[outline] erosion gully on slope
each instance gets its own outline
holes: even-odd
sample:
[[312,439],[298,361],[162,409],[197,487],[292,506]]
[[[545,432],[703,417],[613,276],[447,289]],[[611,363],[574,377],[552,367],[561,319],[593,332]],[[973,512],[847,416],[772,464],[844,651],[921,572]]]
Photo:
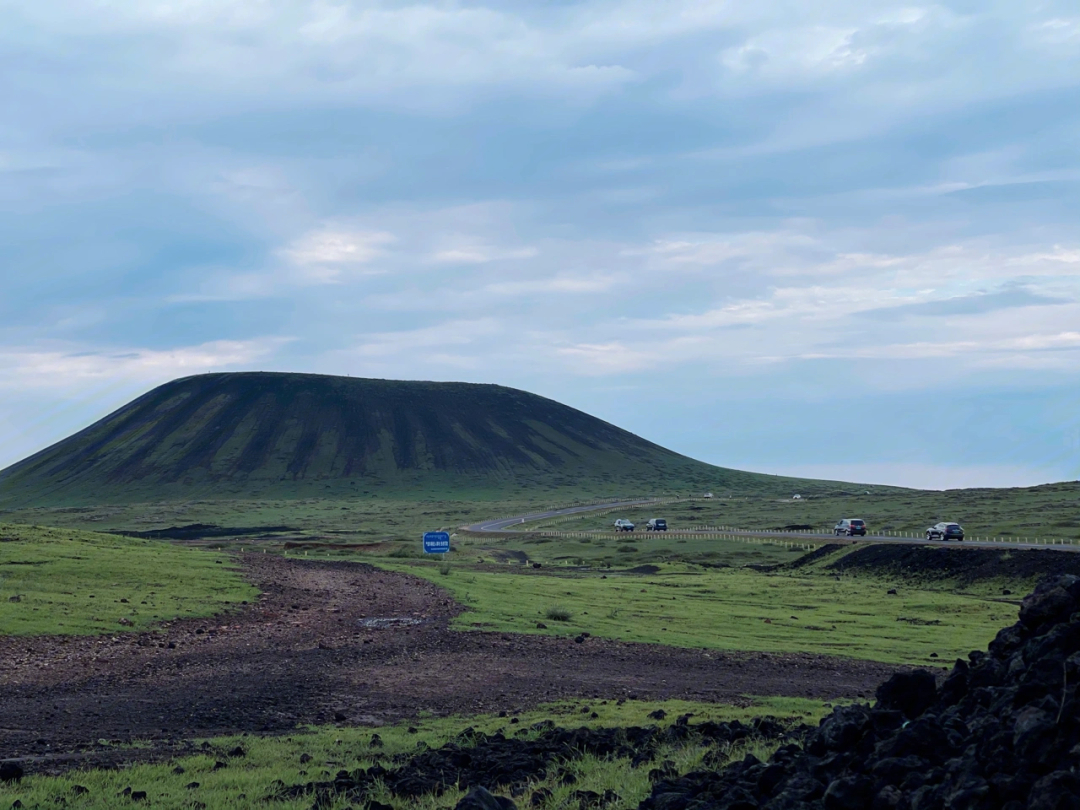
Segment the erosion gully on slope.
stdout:
[[[180,740],[228,733],[285,731],[305,723],[377,724],[416,716],[423,711],[445,714],[526,709],[549,701],[578,698],[682,698],[701,701],[741,702],[748,693],[828,699],[866,697],[894,668],[879,664],[808,655],[724,654],[591,638],[581,645],[568,638],[448,630],[448,621],[463,609],[444,590],[422,579],[348,562],[311,562],[248,554],[241,564],[262,595],[257,603],[217,618],[166,623],[155,632],[76,637],[0,638],[0,685],[6,698],[0,702],[0,759],[19,757],[38,763],[37,771],[116,760],[116,755],[100,756],[107,745],[143,739],[164,752]],[[381,627],[363,626],[372,618],[416,619],[419,623],[393,622]]]

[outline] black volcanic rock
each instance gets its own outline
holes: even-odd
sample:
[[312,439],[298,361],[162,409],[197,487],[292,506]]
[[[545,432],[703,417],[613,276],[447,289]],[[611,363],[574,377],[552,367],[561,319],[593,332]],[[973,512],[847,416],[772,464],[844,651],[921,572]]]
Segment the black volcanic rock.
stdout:
[[973,652],[967,661],[959,660],[939,689],[931,672],[899,673],[878,689],[876,706],[855,705],[836,708],[806,739],[803,747],[783,745],[766,764],[750,757],[723,770],[695,772],[657,784],[638,810],[717,810],[733,808],[773,810],[992,810],[997,809],[1080,810],[1080,579],[1069,575],[1046,579],[1023,603],[1018,623],[999,632],[986,653]]
[[[519,788],[554,775],[565,785],[576,781],[571,773],[562,770],[562,765],[585,754],[603,758],[633,758],[635,768],[651,761],[655,752],[661,747],[693,741],[709,744],[722,751],[739,741],[789,739],[810,730],[806,727],[790,731],[776,720],[756,719],[753,724],[707,722],[696,725],[676,725],[667,727],[587,728],[570,729],[555,727],[546,721],[533,727],[542,732],[534,741],[505,736],[499,732],[488,736],[468,729],[440,748],[422,751],[389,769],[377,764],[365,770],[339,771],[334,780],[277,786],[269,798],[280,801],[312,796],[318,806],[328,806],[339,799],[361,803],[381,786],[400,798],[413,800],[429,794],[438,795],[456,786],[465,789],[483,786],[486,790],[473,793],[467,806],[473,810],[493,809],[487,790]],[[602,806],[618,799],[613,793],[587,795],[588,791],[577,791],[577,801],[591,807]],[[655,772],[655,779],[675,776],[674,763],[664,763]],[[492,797],[507,810],[511,805],[509,800]]]
[[301,497],[343,495],[424,486],[429,490],[532,486],[589,487],[608,492],[629,488],[723,487],[786,492],[797,480],[721,469],[674,453],[595,417],[540,396],[497,385],[393,381],[317,375],[254,372],[199,375],[162,385],[80,432],[0,472],[0,503],[51,505],[192,497],[228,498],[251,496]]

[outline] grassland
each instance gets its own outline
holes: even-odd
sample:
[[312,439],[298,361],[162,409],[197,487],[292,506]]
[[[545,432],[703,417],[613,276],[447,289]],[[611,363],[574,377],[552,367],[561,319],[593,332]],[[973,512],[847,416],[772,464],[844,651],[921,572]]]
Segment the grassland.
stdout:
[[740,494],[627,510],[622,514],[588,515],[531,523],[527,529],[609,530],[615,517],[626,516],[643,525],[651,516],[667,518],[670,529],[689,529],[707,526],[731,526],[748,529],[780,529],[807,526],[829,532],[841,517],[860,517],[867,521],[869,531],[895,531],[919,533],[940,520],[961,522],[969,536],[1051,537],[1080,539],[1080,482],[1066,482],[1028,488],[949,490],[945,491],[883,490],[877,488],[833,494],[805,494],[799,499]]
[[0,635],[77,634],[111,633],[143,629],[161,621],[214,614],[258,595],[235,571],[229,557],[218,553],[187,549],[165,543],[82,531],[0,524]]
[[74,507],[26,507],[0,511],[0,516],[5,522],[113,532],[118,531],[144,532],[194,524],[237,529],[214,538],[223,543],[236,539],[265,536],[266,532],[246,533],[251,528],[272,527],[271,535],[280,540],[353,543],[418,539],[424,531],[453,530],[467,523],[493,515],[525,513],[556,504],[541,495],[505,500],[489,500],[479,496],[471,500],[446,500],[415,495],[412,499],[359,498],[322,498],[271,500],[254,499],[169,501]]
[[[813,569],[784,574],[746,570],[748,564],[773,565],[793,561],[805,552],[796,544],[685,539],[641,533],[607,540],[550,539],[531,535],[504,539],[460,537],[445,576],[418,549],[421,530],[453,527],[485,513],[477,502],[364,503],[316,500],[284,502],[209,502],[51,511],[53,517],[72,522],[90,520],[101,527],[152,528],[196,522],[296,527],[267,540],[221,537],[205,542],[222,547],[290,549],[285,553],[371,562],[424,576],[451,590],[469,610],[456,625],[529,633],[590,634],[626,640],[704,649],[820,653],[892,663],[943,663],[984,645],[1000,627],[1014,620],[1016,607],[990,598],[990,591],[951,593],[948,584],[932,588],[865,575],[836,577],[832,572]],[[0,593],[23,593],[21,602],[0,601],[0,629],[10,633],[115,631],[121,617],[137,628],[180,615],[206,615],[251,597],[251,590],[212,554],[141,539],[9,525],[7,533],[24,541],[0,544],[0,570],[6,574]],[[655,575],[617,573],[642,563],[660,566]],[[500,505],[501,512],[528,511],[544,504],[518,502]],[[552,607],[569,611],[570,621],[549,621],[544,618]],[[699,502],[669,505],[695,515]],[[538,572],[521,564],[525,559],[545,565]],[[884,593],[895,584],[898,596]]]
[[[384,563],[388,567],[422,575],[451,590],[470,610],[457,618],[455,626],[509,632],[576,635],[582,632],[623,640],[711,650],[827,654],[895,664],[947,664],[975,649],[983,649],[999,629],[1016,620],[1016,606],[999,600],[936,589],[917,589],[871,577],[777,574],[740,570],[702,571],[686,565],[667,566],[657,574],[645,576],[592,573],[508,573],[452,568],[446,576],[435,565]],[[547,618],[554,608],[569,614],[568,621]],[[886,593],[895,584],[897,595]]]
[[641,565],[683,562],[706,566],[771,566],[793,561],[817,546],[811,543],[781,539],[744,538],[726,539],[707,537],[681,537],[660,533],[635,532],[591,537],[558,536],[546,537],[536,534],[524,534],[519,538],[464,537],[456,541],[464,553],[485,560],[502,561],[515,556],[549,565],[580,565],[627,568]]
[[[374,729],[327,727],[300,729],[290,736],[268,737],[243,736],[211,739],[209,750],[164,763],[137,765],[121,770],[74,771],[58,777],[31,776],[17,786],[0,786],[0,806],[19,801],[26,807],[63,806],[103,810],[129,801],[118,797],[125,788],[147,791],[147,803],[157,808],[189,810],[197,801],[214,810],[271,807],[283,810],[308,810],[312,798],[267,801],[276,780],[287,785],[330,779],[339,771],[381,764],[388,767],[424,746],[435,748],[449,742],[467,728],[488,734],[500,731],[509,736],[522,728],[525,740],[540,734],[529,726],[548,719],[568,729],[584,725],[585,713],[598,715],[586,723],[590,727],[669,725],[678,714],[693,713],[693,722],[745,720],[764,715],[813,724],[829,710],[822,702],[790,698],[748,698],[742,706],[691,703],[682,701],[562,703],[543,706],[512,718],[489,715],[442,718],[425,717],[411,723]],[[564,766],[579,780],[572,786],[558,783],[555,774],[531,784],[528,792],[514,801],[527,806],[532,793],[544,787],[553,792],[541,808],[561,808],[573,790],[615,790],[621,798],[614,808],[634,808],[649,792],[648,767],[632,768],[629,759],[604,760],[588,756],[569,760]],[[411,803],[386,793],[371,798],[392,804],[400,810],[453,808],[464,792],[451,789],[441,796],[427,796]],[[672,760],[680,773],[694,769],[711,748],[694,743],[657,751],[656,761]],[[766,744],[739,745],[726,752],[733,760],[751,752],[764,758],[773,746]],[[658,709],[666,711],[669,719],[659,722],[647,716]],[[242,759],[224,755],[239,744],[246,752]],[[373,730],[381,737],[384,746],[374,749],[370,743]],[[343,810],[349,803],[343,800],[326,806],[326,810]],[[88,794],[75,795],[74,786],[86,787]],[[215,769],[215,763],[223,761],[229,766]]]

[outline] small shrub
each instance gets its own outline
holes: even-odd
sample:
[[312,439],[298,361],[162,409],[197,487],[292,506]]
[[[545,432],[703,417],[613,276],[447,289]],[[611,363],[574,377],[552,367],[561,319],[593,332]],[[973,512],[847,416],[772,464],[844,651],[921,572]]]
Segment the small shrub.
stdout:
[[557,621],[565,622],[570,620],[572,616],[571,611],[561,606],[552,606],[547,609],[545,616],[548,620]]
[[444,562],[438,568],[439,573],[444,576],[448,576],[451,572],[451,568],[450,563]]
[[616,548],[617,552],[622,553],[635,553],[639,550],[637,547],[630,545],[623,545]]

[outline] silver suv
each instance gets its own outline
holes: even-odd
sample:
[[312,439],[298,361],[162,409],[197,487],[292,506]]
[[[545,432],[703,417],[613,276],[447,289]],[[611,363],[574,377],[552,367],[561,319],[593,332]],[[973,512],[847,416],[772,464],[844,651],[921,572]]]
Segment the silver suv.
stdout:
[[624,531],[633,532],[635,528],[635,524],[634,524],[628,520],[622,519],[616,519],[613,525],[616,531]]

